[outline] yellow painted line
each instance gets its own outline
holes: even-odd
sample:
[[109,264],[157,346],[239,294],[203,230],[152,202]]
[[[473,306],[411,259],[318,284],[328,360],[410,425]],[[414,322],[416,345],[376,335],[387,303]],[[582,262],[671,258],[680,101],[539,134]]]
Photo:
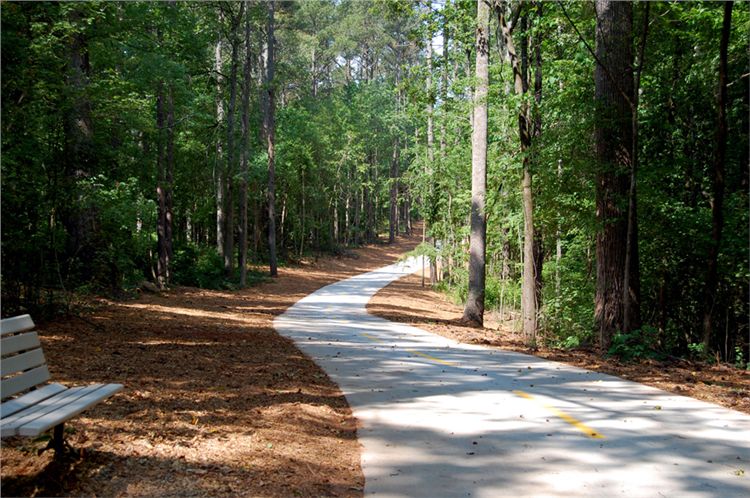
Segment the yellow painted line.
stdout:
[[561,419],[584,433],[591,438],[602,439],[606,437],[604,436],[580,421],[562,411],[557,408],[546,403],[540,402],[531,395],[523,391],[518,390],[514,390],[513,393],[525,399],[539,402],[545,408]]
[[[456,363],[440,359],[432,356],[415,350],[407,349],[406,351],[412,354],[418,355],[431,361],[449,366],[456,366]],[[372,341],[377,342],[384,342],[379,338],[365,333],[361,333],[360,335]]]
[[413,354],[420,356],[437,363],[449,366],[453,366],[457,365],[454,362],[446,361],[418,351],[407,349],[406,351]]

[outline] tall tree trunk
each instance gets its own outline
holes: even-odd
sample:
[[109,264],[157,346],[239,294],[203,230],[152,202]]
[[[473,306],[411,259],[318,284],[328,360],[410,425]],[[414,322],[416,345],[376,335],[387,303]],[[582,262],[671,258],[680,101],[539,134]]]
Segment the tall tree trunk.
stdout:
[[251,80],[251,63],[252,55],[250,41],[250,4],[245,0],[245,33],[244,41],[246,54],[244,64],[243,78],[242,113],[241,168],[240,191],[240,215],[238,231],[239,237],[239,251],[238,262],[240,270],[240,286],[245,287],[247,283],[247,263],[248,241],[247,229],[248,225],[248,177],[249,171],[248,167],[249,145],[249,107]]
[[[217,135],[216,144],[216,159],[215,163],[214,174],[216,185],[216,245],[218,254],[223,258],[225,246],[225,209],[224,211],[225,180],[223,160],[223,143],[220,132],[224,119],[224,110],[222,94],[223,90],[222,61],[222,41],[220,33],[216,41],[214,49],[214,70],[216,81],[216,99],[215,103],[216,111]],[[222,22],[223,18],[221,12],[218,19]]]
[[253,261],[258,262],[259,258],[260,243],[262,235],[261,228],[261,219],[262,201],[256,198],[253,202]]
[[[433,49],[432,44],[433,34],[432,30],[428,30],[428,48],[426,61],[427,69],[427,79],[426,83],[427,97],[427,147],[428,161],[425,167],[425,179],[429,181],[429,186],[422,199],[423,208],[422,243],[425,243],[428,220],[428,214],[431,210],[433,194],[433,185],[432,178],[434,174],[434,113],[434,102],[435,102],[432,76],[433,70],[433,59],[432,61]],[[429,262],[431,284],[435,284],[435,261],[431,258]],[[444,135],[445,129],[442,124],[441,147],[444,145]],[[424,286],[424,267],[422,270],[422,286]],[[431,14],[431,6],[428,1],[427,7]]]
[[265,108],[264,124],[268,159],[268,214],[269,218],[268,227],[269,261],[270,275],[277,276],[276,243],[275,200],[275,119],[274,115],[275,107],[274,76],[274,18],[275,0],[271,0],[268,5],[266,72],[266,79],[265,83],[267,94],[267,104]]
[[625,332],[623,310],[625,263],[627,239],[627,210],[623,208],[628,198],[629,183],[632,160],[632,121],[631,108],[633,100],[632,3],[609,0],[597,0],[596,53],[598,62],[595,69],[595,99],[597,106],[595,137],[598,170],[596,180],[596,202],[597,218],[600,225],[596,240],[597,278],[595,302],[595,318],[599,331],[599,344],[602,351],[608,351],[614,333]]
[[[64,117],[63,127],[65,136],[64,151],[64,191],[72,195],[63,199],[60,206],[60,219],[68,234],[66,252],[68,257],[81,256],[81,250],[90,245],[92,236],[91,213],[84,210],[80,203],[81,193],[77,184],[80,179],[89,176],[96,160],[93,141],[93,123],[90,102],[86,94],[91,68],[89,60],[88,40],[83,30],[75,30],[68,40],[68,56],[66,72],[66,81],[68,93],[68,103]],[[70,11],[68,21],[76,27],[82,24],[81,13],[77,8]]]
[[[542,39],[541,30],[543,11],[543,2],[539,0],[535,2],[537,30],[534,39],[534,100],[533,127],[532,140],[536,149],[539,150],[542,131],[542,118],[541,105],[543,84],[542,73]],[[536,310],[541,309],[542,303],[544,251],[544,243],[542,235],[542,231],[534,227],[534,268],[535,282]],[[535,166],[540,167],[538,156],[535,152],[534,159]],[[536,196],[540,195],[537,188]]]
[[[555,234],[556,241],[555,264],[555,296],[559,303],[561,296],[561,279],[560,275],[562,255],[562,233],[561,224],[562,216],[559,207],[558,207],[556,215],[557,220],[556,227],[556,236]],[[562,179],[562,159],[558,159],[557,170],[557,176],[558,184],[560,184]]]
[[[392,158],[390,168],[390,201],[389,224],[389,243],[393,243],[398,232],[399,217],[398,208],[399,174],[400,152],[400,143],[398,131],[393,144]],[[397,114],[401,112],[401,100],[402,94],[400,88],[401,49],[398,46],[395,50],[396,54],[396,87],[399,88],[397,97],[396,110]]]
[[173,207],[172,194],[174,170],[174,107],[171,87],[165,88],[164,82],[160,82],[157,92],[156,111],[156,120],[158,133],[157,150],[157,272],[157,283],[160,289],[168,288],[171,278],[170,264],[173,254]]
[[[519,115],[519,131],[523,160],[522,183],[522,200],[524,216],[523,245],[522,311],[523,319],[523,330],[526,344],[532,345],[536,343],[537,321],[537,299],[535,265],[535,241],[533,217],[533,202],[531,160],[530,156],[532,124],[530,118],[530,107],[525,98],[523,98]],[[521,72],[522,94],[528,94],[528,15],[524,14],[521,19]]]
[[244,12],[245,3],[241,3],[237,19],[233,19],[231,47],[232,45],[229,88],[230,94],[227,117],[227,156],[225,177],[226,181],[226,219],[224,254],[224,270],[227,277],[231,276],[233,271],[234,235],[234,180],[236,149],[235,144],[235,119],[237,88],[237,77],[239,62],[238,58],[240,45],[237,34]]
[[397,135],[394,141],[390,169],[390,179],[391,183],[390,190],[390,204],[389,227],[389,243],[394,243],[398,230],[398,192],[399,184],[398,180],[399,172],[399,139]]
[[[447,18],[443,18],[443,30],[442,32],[443,40],[441,78],[440,92],[442,109],[443,109],[442,118],[440,121],[440,145],[441,159],[444,160],[446,155],[446,142],[447,138],[446,123],[446,113],[447,97],[449,62],[448,52],[449,40],[449,23]],[[448,0],[444,8],[448,6]]]
[[173,257],[174,234],[173,199],[174,175],[174,165],[175,161],[174,146],[175,124],[174,107],[173,88],[169,85],[167,96],[167,112],[166,116],[167,132],[166,157],[165,186],[165,245],[165,273],[167,284],[171,283],[171,261]]
[[160,289],[166,289],[168,285],[167,266],[168,268],[167,241],[166,227],[167,223],[166,217],[167,209],[166,193],[167,189],[166,182],[167,169],[165,153],[165,106],[164,83],[159,81],[156,100],[157,150],[157,267],[156,275],[157,279],[157,284]]
[[468,296],[463,315],[463,321],[479,327],[483,326],[485,291],[486,224],[485,206],[486,184],[488,94],[489,76],[488,68],[489,62],[489,5],[483,0],[477,0],[476,65],[475,72],[476,86],[473,97],[474,107],[473,111],[472,150],[472,200],[470,222],[470,248]]
[[[530,110],[527,100],[523,98],[518,114],[518,122],[521,151],[523,155],[522,188],[522,199],[524,218],[523,241],[523,270],[521,303],[522,311],[524,338],[527,344],[532,344],[536,341],[537,323],[537,299],[535,263],[535,242],[533,218],[533,202],[531,161],[528,153],[531,146],[532,123],[530,117]],[[510,60],[514,76],[514,90],[517,95],[525,95],[528,91],[528,81],[527,77],[528,61],[528,36],[526,32],[528,16],[524,14],[521,19],[521,56],[519,60],[512,37],[511,29],[506,22],[504,8],[502,4],[496,2],[495,7],[508,56]],[[541,80],[541,73],[539,68],[539,76]]]
[[641,328],[640,301],[640,273],[638,239],[637,197],[637,172],[639,165],[639,94],[641,78],[644,65],[644,58],[649,22],[650,3],[646,1],[643,19],[643,28],[636,69],[634,67],[634,86],[632,94],[631,115],[632,140],[631,151],[631,163],[629,184],[628,205],[627,242],[626,246],[623,291],[623,330],[628,331]]
[[[377,159],[374,152],[371,152],[367,177],[370,181],[368,182],[370,186],[367,187],[365,198],[365,212],[366,216],[365,225],[365,239],[368,244],[374,242],[376,236],[375,217],[374,201],[373,198],[375,194],[371,185],[375,185],[374,175],[377,170]],[[398,221],[396,216],[395,223],[395,228],[397,231],[397,225]]]
[[718,110],[715,150],[713,165],[713,178],[712,227],[711,242],[709,249],[705,293],[705,304],[703,322],[703,345],[707,352],[712,340],[714,324],[712,318],[716,302],[716,295],[718,279],[718,259],[723,227],[723,204],[725,185],[725,160],[727,136],[728,132],[726,111],[727,103],[727,59],[733,2],[725,2],[724,9],[722,31],[720,44],[719,65],[719,86],[717,106]]
[[404,192],[404,196],[403,209],[404,217],[403,221],[404,229],[404,234],[407,236],[411,236],[412,225],[411,224],[411,196],[410,189],[405,185]]

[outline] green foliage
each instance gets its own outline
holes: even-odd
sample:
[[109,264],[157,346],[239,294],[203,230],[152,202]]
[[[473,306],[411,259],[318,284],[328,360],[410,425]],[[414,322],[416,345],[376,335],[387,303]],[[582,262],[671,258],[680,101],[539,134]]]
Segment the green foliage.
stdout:
[[746,362],[743,350],[741,346],[735,346],[734,350],[735,356],[734,364],[736,368],[740,369],[744,369],[746,368],[750,370],[750,363]]
[[439,253],[436,247],[430,243],[422,242],[414,249],[405,254],[403,258],[414,257],[423,257],[427,258],[430,262],[434,263],[436,260]]
[[656,345],[657,343],[657,331],[653,327],[645,326],[643,328],[634,330],[629,333],[618,333],[613,337],[611,346],[608,351],[608,355],[617,357],[623,361],[628,362],[650,358],[658,356]]
[[581,339],[577,336],[569,336],[564,339],[558,343],[558,346],[567,349],[573,349],[578,348],[581,344]]
[[687,348],[691,359],[698,361],[712,363],[716,360],[707,349],[703,343],[688,343]]
[[211,289],[221,289],[226,287],[225,282],[223,260],[214,248],[199,247],[191,244],[175,248],[172,267],[174,284]]
[[[2,275],[3,313],[39,308],[73,288],[115,294],[154,274],[156,249],[156,189],[167,130],[156,123],[157,94],[166,89],[173,96],[174,172],[171,193],[175,249],[172,264],[173,283],[216,288],[235,286],[216,251],[217,174],[227,169],[237,222],[239,184],[248,181],[252,258],[260,263],[267,254],[267,148],[261,126],[265,89],[258,61],[251,60],[247,174],[227,162],[230,58],[240,3],[53,2],[2,2],[2,14]],[[418,3],[395,0],[372,2],[327,0],[278,4],[276,99],[277,242],[282,260],[372,241],[388,227],[391,186],[396,185],[400,212],[425,220],[431,241],[414,251],[442,264],[439,286],[460,303],[466,298],[470,194],[475,2]],[[652,327],[659,329],[659,346],[667,353],[708,358],[714,349],[729,353],[725,361],[746,362],[745,322],[750,310],[748,175],[749,84],[747,56],[748,9],[734,8],[729,53],[729,95],[724,218],[714,316],[719,333],[707,351],[698,351],[705,303],[705,261],[710,242],[712,161],[715,145],[718,44],[722,13],[720,3],[653,3],[640,92],[638,204],[642,331],[618,338],[614,354],[635,358],[653,352]],[[533,20],[527,34],[542,43],[542,103],[530,102],[543,130],[526,154],[520,152],[517,111],[523,98],[514,95],[512,70],[492,29],[489,106],[486,309],[519,310],[523,221],[520,175],[525,158],[530,161],[533,178],[535,229],[543,242],[542,303],[539,319],[544,339],[570,348],[595,342],[593,299],[596,274],[596,185],[599,168],[594,159],[594,60],[556,3],[545,3],[542,21]],[[263,52],[267,4],[255,1],[248,8],[253,58]],[[566,2],[566,11],[592,45],[596,10],[589,3]],[[235,111],[235,157],[239,157],[240,106]],[[433,149],[428,151],[428,106],[432,107]],[[635,26],[641,25],[644,3],[635,3]],[[214,70],[216,41],[223,42],[218,72]],[[427,64],[427,46],[432,38],[431,65]],[[221,102],[225,116],[219,121],[217,104]],[[81,61],[71,60],[78,45]],[[521,29],[513,35],[519,47]]]

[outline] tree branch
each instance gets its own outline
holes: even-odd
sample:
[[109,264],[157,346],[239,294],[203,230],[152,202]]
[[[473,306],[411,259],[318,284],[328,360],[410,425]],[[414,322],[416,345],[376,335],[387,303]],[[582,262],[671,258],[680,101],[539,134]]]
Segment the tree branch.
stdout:
[[596,62],[603,70],[608,78],[613,84],[624,98],[630,107],[632,112],[635,112],[635,106],[633,100],[623,91],[618,82],[613,76],[608,68],[599,58],[586,40],[582,35],[568,14],[562,1],[561,0],[557,0],[557,2],[560,6],[567,21],[571,25],[581,41],[583,42],[586,48]]

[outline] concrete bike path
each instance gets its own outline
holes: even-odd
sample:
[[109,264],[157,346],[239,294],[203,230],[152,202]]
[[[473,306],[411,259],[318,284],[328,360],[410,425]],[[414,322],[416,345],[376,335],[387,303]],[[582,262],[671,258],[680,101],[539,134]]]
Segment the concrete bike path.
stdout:
[[343,390],[360,424],[358,436],[363,448],[362,460],[366,495],[439,497],[558,496],[597,496],[750,497],[750,416],[718,406],[669,393],[648,386],[527,355],[462,344],[422,330],[369,315],[364,308],[373,294],[393,281],[422,267],[413,259],[329,285],[300,300],[274,321],[274,326],[315,360]]

